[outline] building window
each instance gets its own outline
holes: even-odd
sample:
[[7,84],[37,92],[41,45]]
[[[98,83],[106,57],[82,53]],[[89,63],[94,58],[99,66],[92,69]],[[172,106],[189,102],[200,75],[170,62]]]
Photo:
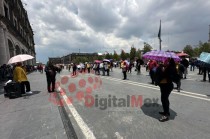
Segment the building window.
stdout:
[[5,17],[9,19],[9,10],[7,6],[5,5],[4,4],[4,9]]
[[14,25],[16,29],[17,27],[17,19],[14,18]]
[[21,26],[20,28],[20,32],[21,36],[23,36],[22,33],[23,31]]

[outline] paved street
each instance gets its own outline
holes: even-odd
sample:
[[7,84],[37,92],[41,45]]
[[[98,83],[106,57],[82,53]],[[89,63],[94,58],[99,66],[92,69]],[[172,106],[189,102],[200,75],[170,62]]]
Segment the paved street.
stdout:
[[[0,138],[9,139],[24,138],[59,138],[57,139],[74,138],[121,139],[161,139],[165,138],[176,139],[182,138],[189,139],[210,139],[210,121],[209,117],[210,113],[209,109],[210,105],[210,101],[209,82],[200,82],[202,76],[197,74],[198,71],[193,72],[189,72],[188,78],[182,81],[181,93],[174,90],[170,97],[170,107],[171,117],[169,121],[162,123],[158,121],[159,116],[158,112],[163,110],[160,100],[160,92],[159,87],[150,84],[150,79],[144,67],[140,75],[136,75],[136,72],[128,73],[128,80],[122,80],[122,75],[121,70],[117,68],[110,72],[110,76],[97,76],[93,74],[80,74],[73,78],[68,71],[64,70],[61,74],[57,74],[57,80],[59,84],[58,90],[60,90],[59,96],[46,93],[46,82],[45,75],[35,72],[28,75],[31,85],[32,90],[35,94],[31,96],[12,99],[5,99],[1,93],[0,98],[0,124],[5,126],[0,127]],[[66,112],[62,111],[64,107]]]
[[[164,123],[160,123],[157,119],[161,116],[157,113],[163,109],[160,100],[160,94],[159,87],[149,84],[150,80],[148,74],[143,67],[141,75],[136,75],[136,72],[128,73],[129,80],[122,80],[122,74],[120,69],[114,69],[110,77],[104,76],[96,77],[93,75],[81,74],[75,78],[69,77],[68,84],[65,79],[65,75],[69,75],[69,73],[64,71],[62,74],[61,87],[64,91],[60,92],[66,92],[66,95],[61,94],[64,98],[71,97],[73,100],[73,106],[66,101],[66,103],[69,105],[65,107],[69,113],[76,131],[79,138],[96,138],[137,139],[141,138],[146,139],[158,139],[169,138],[174,139],[181,138],[198,139],[196,138],[208,139],[210,135],[209,131],[210,127],[210,119],[208,118],[210,113],[209,108],[210,104],[209,91],[210,82],[200,82],[203,76],[197,75],[197,71],[193,72],[189,72],[188,78],[186,80],[182,80],[182,88],[181,92],[174,91],[170,97],[171,119]],[[114,106],[111,100],[114,95],[117,99],[126,100],[127,95],[141,95],[143,99],[142,107],[133,108],[122,105]],[[92,99],[82,99],[72,98],[76,92],[84,92],[84,94],[90,94],[95,98],[94,105],[88,107],[90,103],[85,105],[85,101]],[[95,79],[95,82],[102,80],[102,85],[98,84],[98,88],[93,86],[92,92],[87,88],[93,85],[89,77]],[[72,83],[76,86],[73,90],[69,90],[67,86],[73,86]],[[82,84],[84,80],[87,81],[85,85]],[[111,103],[109,105],[109,99]],[[107,99],[107,102],[104,100]]]
[[49,95],[46,91],[46,84],[45,75],[41,74],[37,72],[35,72],[28,75],[29,80],[31,84],[31,88],[34,95],[21,97],[12,99],[4,98],[2,85],[1,83],[0,98],[0,138],[3,139],[67,139],[65,131],[59,111],[58,107],[54,105],[48,101]]

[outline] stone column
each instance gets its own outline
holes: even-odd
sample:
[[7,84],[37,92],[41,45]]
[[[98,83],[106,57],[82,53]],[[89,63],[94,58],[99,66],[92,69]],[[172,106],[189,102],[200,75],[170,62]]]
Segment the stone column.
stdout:
[[4,30],[5,44],[6,50],[6,54],[7,58],[6,56],[7,62],[8,62],[10,58],[10,52],[9,47],[8,40],[6,36],[7,36],[7,34],[6,30]]
[[2,26],[0,22],[0,65],[5,64],[7,64],[8,61],[7,56],[6,43],[5,40],[6,42],[5,35],[5,30],[3,26]]

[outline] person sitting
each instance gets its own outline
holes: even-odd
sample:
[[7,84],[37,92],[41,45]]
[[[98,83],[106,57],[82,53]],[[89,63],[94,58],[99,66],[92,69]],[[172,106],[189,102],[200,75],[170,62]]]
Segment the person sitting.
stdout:
[[[20,62],[19,61],[16,65],[16,66],[13,72],[13,80],[18,83],[20,83],[21,89],[21,93],[24,94],[32,94],[30,87],[30,84],[27,78],[25,70],[22,68],[22,63]],[[26,90],[25,92],[25,88],[26,86]]]

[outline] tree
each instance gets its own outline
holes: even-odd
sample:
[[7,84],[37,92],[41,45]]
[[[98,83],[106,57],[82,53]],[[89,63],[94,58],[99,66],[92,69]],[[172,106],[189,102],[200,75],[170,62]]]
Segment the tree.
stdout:
[[143,54],[144,53],[151,51],[152,48],[148,43],[144,42]]
[[108,53],[105,55],[106,60],[107,59],[112,59],[112,55]]
[[117,61],[119,60],[119,56],[118,55],[115,50],[114,52],[113,59]]
[[130,51],[130,60],[134,60],[136,56],[136,49],[132,44]]
[[194,57],[199,57],[200,53],[200,49],[197,47],[195,47],[194,50]]
[[121,55],[120,55],[122,60],[126,60],[127,56],[126,58],[126,54],[124,50],[121,50]]
[[199,45],[200,53],[203,52],[209,52],[210,54],[210,43],[206,43],[208,42],[205,43],[200,46]]
[[183,50],[185,53],[186,53],[191,57],[195,56],[194,55],[194,51],[191,45],[186,45]]
[[136,53],[136,55],[137,59],[141,59],[142,55],[141,57],[141,50],[139,48]]

